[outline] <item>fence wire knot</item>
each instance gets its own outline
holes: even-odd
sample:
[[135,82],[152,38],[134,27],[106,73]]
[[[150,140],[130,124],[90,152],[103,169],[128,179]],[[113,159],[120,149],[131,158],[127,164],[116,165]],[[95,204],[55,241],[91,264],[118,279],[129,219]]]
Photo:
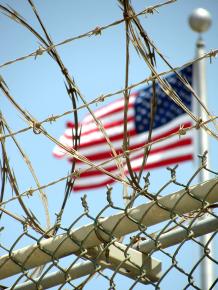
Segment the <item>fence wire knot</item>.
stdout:
[[102,31],[100,26],[97,26],[92,32],[92,34],[98,36],[96,35],[101,35],[101,31]]
[[35,55],[35,59],[39,56],[41,56],[45,51],[45,49],[41,46],[36,50]]
[[41,124],[39,122],[33,121],[32,124],[33,132],[36,134],[40,134],[41,132]]
[[[176,288],[215,289],[218,279],[214,279],[210,287],[200,287],[201,263],[207,260],[217,266],[218,262],[211,245],[217,239],[218,217],[218,172],[212,171],[207,163],[207,150],[201,155],[196,170],[189,169],[183,176],[183,167],[178,168],[178,163],[193,159],[192,132],[201,129],[217,139],[217,134],[211,125],[217,118],[204,106],[207,116],[205,120],[197,117],[191,108],[192,99],[199,99],[192,86],[194,64],[209,57],[211,62],[218,55],[218,50],[213,50],[177,67],[172,66],[143,26],[141,19],[157,12],[160,7],[173,3],[177,0],[167,0],[137,12],[129,0],[117,0],[122,12],[118,18],[103,26],[94,26],[84,33],[67,38],[54,44],[33,0],[27,1],[36,20],[27,21],[10,6],[0,4],[0,12],[16,21],[31,33],[40,42],[31,52],[1,64],[1,68],[30,59],[34,60],[45,53],[52,61],[51,68],[46,59],[47,81],[51,82],[53,78],[53,64],[57,65],[58,71],[64,80],[51,85],[51,89],[57,90],[50,97],[50,104],[57,106],[56,98],[59,93],[58,85],[71,101],[70,108],[55,115],[48,112],[51,108],[39,103],[39,116],[35,117],[19,101],[19,97],[13,96],[4,79],[0,75],[0,92],[11,107],[0,114],[0,222],[5,224],[0,227],[1,236],[0,251],[0,276],[2,289],[47,289],[53,287],[57,289],[136,289],[165,289]],[[86,46],[80,72],[87,75],[94,91],[84,95],[76,80],[82,76],[71,74],[57,48],[84,38],[94,46]],[[117,75],[123,70],[123,83],[117,91],[101,92],[104,82],[94,72],[99,72],[98,65],[102,66],[102,72],[111,73],[110,61],[115,61],[111,37],[114,32],[120,35],[113,35],[123,43],[115,68]],[[28,131],[37,142],[52,142],[54,146],[54,156],[67,158],[71,163],[71,170],[54,180],[59,168],[51,167],[48,151],[41,154],[36,143],[26,142],[26,138],[18,138]],[[145,66],[146,77],[130,85],[135,60],[132,56],[133,49]],[[56,121],[71,116],[62,137],[57,140],[44,124],[56,125]],[[45,78],[35,79],[36,74],[23,66],[22,75],[28,74],[26,78],[17,78],[17,85],[26,89],[26,82],[32,77],[34,90],[38,81],[47,83]],[[19,113],[26,123],[24,127],[18,128],[19,124],[13,119],[15,126],[11,129],[7,119],[13,115],[13,110]],[[34,156],[42,175],[37,175],[25,150]],[[109,36],[109,42],[97,49],[98,35],[104,40]],[[167,67],[166,71],[158,72],[156,60]],[[98,63],[104,54],[112,59],[106,59],[106,65]],[[205,174],[207,180],[196,184],[195,180]],[[91,10],[95,4],[89,6],[88,16],[92,17],[97,12]],[[91,109],[104,102],[105,106],[95,111]],[[29,102],[29,106],[34,106],[32,99],[22,99]],[[88,200],[86,190],[93,190]],[[79,189],[83,195],[70,193]],[[96,80],[94,88],[90,72]],[[40,85],[38,89],[46,89],[47,85]],[[200,249],[197,257],[191,253]],[[110,28],[112,33],[101,34]],[[207,173],[212,173],[215,177],[210,179]],[[31,26],[36,21],[39,29]],[[45,113],[46,119],[37,119]],[[93,92],[98,91],[97,95],[92,99]],[[72,50],[71,60],[76,58]],[[178,281],[175,288],[171,282]],[[99,186],[101,192],[94,192]],[[38,58],[34,65],[41,63]],[[33,134],[41,134],[37,139]],[[158,170],[150,173],[154,167]],[[139,126],[134,122],[139,120]]]

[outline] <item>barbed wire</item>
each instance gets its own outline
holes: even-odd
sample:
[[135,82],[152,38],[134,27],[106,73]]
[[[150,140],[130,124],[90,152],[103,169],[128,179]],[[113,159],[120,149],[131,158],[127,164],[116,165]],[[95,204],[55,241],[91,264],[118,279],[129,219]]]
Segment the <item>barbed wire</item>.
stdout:
[[[160,143],[175,136],[181,137],[182,136],[186,135],[186,133],[194,129],[200,129],[200,128],[202,124],[196,123],[198,124],[188,127],[184,128],[182,127],[177,131],[165,137],[156,140],[134,149],[124,151],[124,152],[120,154],[116,157],[111,158],[106,161],[99,164],[99,166],[103,166],[117,158],[125,157],[126,155],[140,150],[158,143]],[[54,185],[70,178],[79,178],[81,174],[89,171],[91,169],[87,169],[85,170],[77,170],[74,172],[63,177],[59,178],[44,185],[40,187],[32,188],[29,189],[20,194],[20,197],[28,196],[32,196],[36,191],[43,190]],[[17,199],[19,197],[13,197],[5,201],[0,203],[0,206],[4,205],[8,203]],[[218,118],[218,117],[214,116],[213,118],[203,123],[207,124]]]
[[[121,89],[114,92],[110,93],[103,94],[100,96],[92,100],[85,105],[78,106],[77,109],[73,110],[66,111],[60,114],[50,116],[41,121],[37,122],[37,125],[40,126],[46,123],[50,123],[51,124],[61,118],[71,114],[75,112],[85,108],[90,105],[95,104],[97,105],[102,103],[103,102],[107,99],[113,96],[124,93],[125,89]],[[176,71],[192,64],[194,64],[203,59],[208,58],[211,60],[213,58],[218,54],[218,50],[211,50],[203,55],[203,56],[196,58],[194,60],[187,62],[181,66],[176,67],[172,69],[162,72],[158,74],[159,77],[164,76],[168,74]],[[9,134],[2,135],[1,133],[0,137],[0,140],[20,134],[30,130],[33,129],[32,126],[29,126],[16,131]],[[157,79],[157,76],[152,76],[133,84],[127,87],[128,90],[132,90],[132,89],[137,87],[142,84],[145,84]]]
[[[35,59],[39,56],[43,55],[43,53],[51,51],[53,49],[58,47],[69,43],[73,41],[88,37],[94,36],[101,35],[102,32],[107,29],[120,24],[124,22],[125,21],[122,17],[121,19],[115,21],[107,25],[103,26],[97,26],[93,29],[77,36],[66,39],[56,44],[51,45],[46,48],[41,46],[36,50],[35,51],[25,55],[12,60],[10,60],[2,64],[0,64],[0,68],[2,68],[8,66],[17,62],[25,60],[32,57],[35,57]],[[170,0],[144,9],[140,12],[135,15],[129,16],[129,19],[133,19],[135,17],[141,16],[147,14],[152,14],[157,11],[157,9],[169,4],[171,4],[177,1],[178,0]],[[3,5],[0,5],[0,9],[7,13],[8,12]]]
[[[109,267],[114,270],[111,275],[106,274],[108,284],[113,286],[116,290],[116,274],[123,273],[123,269],[126,269],[126,275],[134,269],[138,272],[129,288],[130,289],[140,283],[148,283],[155,289],[159,289],[164,280],[169,281],[173,269],[181,273],[186,281],[186,287],[192,287],[196,289],[202,289],[197,285],[193,276],[194,272],[198,270],[202,259],[207,258],[217,265],[218,261],[213,257],[211,257],[207,245],[202,245],[197,239],[195,225],[202,222],[202,216],[206,216],[204,223],[210,217],[217,220],[217,216],[211,203],[212,200],[217,200],[217,189],[218,181],[208,187],[207,192],[202,192],[201,188],[197,193],[191,186],[192,178],[202,170],[208,170],[205,166],[205,159],[202,166],[198,168],[186,183],[180,183],[176,176],[176,168],[170,168],[171,177],[156,194],[153,192],[153,200],[145,206],[147,208],[140,211],[135,216],[133,207],[130,211],[130,205],[133,201],[132,199],[125,208],[117,207],[112,199],[111,195],[113,191],[112,187],[108,187],[107,196],[107,203],[95,217],[91,215],[86,197],[82,197],[82,204],[84,211],[75,221],[66,228],[58,225],[62,232],[60,236],[56,236],[57,241],[55,246],[49,247],[49,240],[44,240],[43,236],[38,238],[28,230],[28,221],[25,222],[13,217],[16,222],[20,222],[23,226],[23,232],[17,238],[10,249],[1,243],[0,248],[6,252],[6,256],[0,257],[1,278],[14,273],[18,273],[14,279],[13,285],[14,289],[24,289],[30,284],[40,289],[40,284],[43,288],[50,283],[54,286],[52,279],[49,279],[49,274],[56,275],[62,273],[64,282],[59,283],[63,286],[69,285],[77,289],[82,285],[90,283],[90,279],[93,275],[102,271]],[[146,258],[151,264],[152,255],[158,252],[172,263],[167,269],[163,264],[163,274],[157,279],[148,271],[140,267],[131,255],[132,248],[140,250],[133,252],[137,255],[142,252],[146,252],[143,267],[146,267]],[[192,245],[205,249],[200,258],[196,258],[193,262],[191,271],[188,271],[180,265],[178,254],[186,251],[185,244],[191,241]],[[32,277],[28,269],[34,261],[36,254],[40,258],[42,254],[46,254],[50,262],[48,265],[38,277]],[[154,218],[153,211],[158,211],[158,207],[160,212],[168,212],[168,221],[155,232],[148,233],[146,224],[149,225],[154,223]],[[161,197],[164,189],[169,188],[171,184],[175,184],[179,188],[184,190],[172,204],[164,202],[165,197]],[[136,229],[137,235],[132,236],[126,241],[125,246],[119,243],[119,232],[118,228],[128,231],[129,223],[134,225],[133,229]],[[28,238],[37,243],[34,247],[29,249],[28,254],[17,256],[19,252],[27,251],[27,248],[21,249],[17,252],[14,250],[21,239]],[[179,242],[182,242],[171,251],[167,250],[172,242],[163,239],[169,234],[173,235],[176,231],[183,232],[185,237],[180,238],[177,242],[173,241],[173,246]],[[88,218],[93,225],[93,228],[87,229],[81,237],[77,236],[78,229],[76,225],[82,221],[84,217]],[[116,221],[109,227],[114,230],[108,230],[107,219],[102,219],[102,215],[110,208],[115,210]],[[189,198],[191,202],[196,203],[198,210],[193,211],[192,215],[180,214],[188,209],[184,208],[183,198]],[[74,255],[71,254],[69,258],[62,257],[62,252],[67,246],[70,240],[72,244]],[[99,248],[87,249],[87,247],[93,239],[95,234],[100,244]],[[114,253],[123,255],[123,259],[121,263],[116,262]],[[136,201],[144,195],[143,191],[132,198]],[[61,265],[61,259],[65,259],[68,266],[63,268]],[[73,280],[79,277],[84,278],[76,285]],[[102,272],[98,279],[105,279],[105,272]],[[6,272],[7,264],[10,263],[10,268]],[[128,223],[124,229],[121,224]],[[207,232],[208,229],[204,226],[203,231]],[[211,236],[211,240],[215,238],[215,233]],[[81,268],[85,265],[88,271]],[[215,280],[213,286],[215,286],[218,280]],[[88,261],[81,263],[81,259]],[[89,275],[88,279],[82,277]],[[211,205],[214,210],[211,212]],[[27,279],[28,282],[21,282]],[[110,217],[108,219],[111,224]],[[151,243],[152,247],[148,247]],[[16,265],[15,269],[12,265]],[[2,229],[3,232],[7,229]],[[53,272],[58,270],[58,273]]]
[[[176,272],[182,277],[181,289],[201,289],[199,283],[199,268],[205,258],[216,267],[218,263],[216,258],[210,251],[210,242],[215,241],[218,225],[217,213],[218,201],[218,173],[207,166],[207,151],[199,156],[200,164],[187,182],[181,182],[177,177],[177,166],[168,169],[169,175],[168,180],[155,192],[150,190],[150,175],[143,176],[142,169],[137,177],[131,166],[129,155],[144,149],[143,169],[146,164],[150,149],[154,145],[176,136],[180,139],[190,131],[203,129],[217,140],[217,134],[207,126],[212,123],[217,127],[215,122],[218,117],[211,114],[188,83],[177,73],[180,69],[206,58],[211,59],[217,55],[218,50],[207,52],[202,56],[175,68],[171,66],[144,30],[138,16],[155,13],[158,8],[176,2],[171,0],[144,9],[136,14],[129,0],[118,1],[123,11],[123,18],[104,26],[99,26],[87,32],[54,44],[46,29],[32,0],[28,1],[45,35],[40,35],[27,21],[12,8],[0,4],[0,9],[5,14],[29,30],[43,44],[36,51],[1,64],[0,69],[31,57],[36,58],[46,52],[55,60],[66,82],[66,90],[72,102],[72,109],[60,114],[51,116],[43,120],[39,121],[20,105],[12,95],[3,77],[0,80],[0,88],[5,96],[24,119],[28,126],[15,132],[9,126],[2,112],[0,118],[1,157],[0,164],[2,184],[0,190],[0,219],[6,221],[5,226],[0,228],[1,234],[7,236],[10,230],[7,224],[8,219],[16,229],[13,243],[4,240],[0,245],[2,253],[0,260],[0,277],[3,281],[1,289],[46,289],[53,286],[62,289],[69,286],[73,289],[83,289],[93,284],[93,277],[97,275],[99,285],[104,284],[106,289],[124,289],[120,282],[120,275],[130,278],[125,280],[125,290],[149,284],[150,289],[161,289],[165,284],[169,288]],[[124,94],[124,124],[127,126],[128,103],[130,90],[142,84],[152,82],[153,86],[157,80],[164,92],[193,119],[192,125],[187,127],[182,126],[174,132],[156,140],[152,140],[152,125],[149,130],[148,140],[144,145],[129,150],[127,127],[124,128],[123,148],[122,153],[117,153],[104,127],[90,106],[101,103],[112,96]],[[121,23],[125,23],[126,46],[125,83],[122,89],[102,95],[88,102],[71,76],[56,49],[60,46],[82,38],[99,35],[105,30]],[[32,130],[34,135],[40,134],[64,150],[68,157],[72,157],[87,165],[89,169],[81,170],[76,168],[74,162],[70,173],[43,185],[39,180],[28,156],[14,136]],[[82,109],[87,109],[113,154],[107,161],[97,164],[79,152],[79,141],[70,148],[64,145],[50,134],[42,125],[55,122],[62,117],[73,114],[75,126],[72,139],[79,140],[80,135],[80,126],[77,112]],[[113,187],[108,186],[105,193],[106,201],[99,211],[92,214],[86,194],[81,199],[82,211],[72,220],[63,221],[63,215],[68,199],[72,183],[93,168],[115,180],[123,186],[124,206],[113,200]],[[175,72],[183,84],[190,91],[207,113],[208,119],[203,120],[193,114],[183,103],[177,94],[162,77],[171,72]],[[22,192],[20,191],[17,177],[11,166],[6,140],[13,141],[34,180],[36,185]],[[129,46],[130,40],[152,73],[150,77],[136,83],[129,85]],[[44,190],[64,181],[66,185],[63,201],[54,223],[51,225],[47,197]],[[41,196],[47,221],[47,227],[43,228],[40,222],[23,198],[28,197],[30,201],[34,200],[34,193],[39,192]],[[211,172],[216,178],[195,186],[191,185],[203,171]],[[157,55],[170,69],[159,74],[155,67],[155,59]],[[105,169],[105,165],[114,160],[120,173],[115,174]],[[212,232],[207,244],[203,244],[196,238]],[[24,215],[16,213],[10,205],[16,200]],[[190,259],[190,249],[202,249],[201,255]],[[130,177],[126,178],[121,158],[126,160]],[[218,283],[216,278],[209,289],[213,289]],[[185,262],[189,261],[189,269],[180,255],[187,257]],[[7,191],[15,193],[15,196],[8,197]],[[171,189],[173,185],[176,189],[173,194]],[[82,101],[82,105],[78,106],[78,99]],[[151,105],[154,111],[155,99]],[[150,121],[154,119],[154,112]],[[155,88],[153,94],[155,98]]]

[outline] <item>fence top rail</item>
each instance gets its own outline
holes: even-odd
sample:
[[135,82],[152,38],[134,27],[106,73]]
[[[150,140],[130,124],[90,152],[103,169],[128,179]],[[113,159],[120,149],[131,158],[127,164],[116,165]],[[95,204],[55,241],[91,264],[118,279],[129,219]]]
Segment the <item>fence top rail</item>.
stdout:
[[48,239],[41,240],[40,242],[15,251],[0,258],[0,279],[22,272],[22,269],[30,269],[46,263],[54,259],[58,259],[79,251],[97,246],[104,242],[110,243],[114,238],[118,238],[125,235],[149,226],[171,219],[177,215],[181,215],[195,210],[202,209],[218,201],[218,177],[200,184],[185,188],[169,195],[162,197],[148,203],[129,209],[127,204],[126,211],[104,218],[100,219],[95,223],[89,224],[72,230],[68,233],[59,235]]

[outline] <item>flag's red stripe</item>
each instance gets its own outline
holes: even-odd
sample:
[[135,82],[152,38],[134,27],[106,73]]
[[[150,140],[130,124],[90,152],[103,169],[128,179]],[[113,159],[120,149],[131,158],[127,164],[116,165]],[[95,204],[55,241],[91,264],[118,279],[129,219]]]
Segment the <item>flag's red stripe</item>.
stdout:
[[[96,146],[100,144],[107,144],[105,138],[100,138],[102,139],[93,140],[89,142],[83,143],[81,143],[80,147],[81,149],[93,146]],[[176,132],[180,129],[180,126],[176,126],[176,127],[169,130],[168,131],[158,135],[156,137],[152,138],[152,141],[156,141],[157,140],[168,136]],[[112,142],[114,141],[118,141],[123,139],[123,133],[122,133],[110,137],[110,141]],[[131,137],[137,135],[135,129],[133,129],[128,131],[128,136]],[[184,124],[184,128],[186,128],[192,125],[192,123],[191,122],[187,122]]]
[[[119,107],[112,109],[105,113],[101,114],[98,116],[97,116],[99,111],[95,111],[94,114],[95,112],[95,116],[99,117],[97,118],[102,118],[106,117],[110,115],[112,115],[116,113],[120,112],[124,110],[124,102],[123,105]],[[87,122],[86,121],[82,124],[86,124],[84,125],[91,123],[89,122],[93,122],[94,120],[92,117],[91,120]],[[128,108],[132,108],[134,107],[134,103],[129,103]],[[104,110],[106,108],[105,106]],[[101,108],[100,110],[102,110]]]
[[[118,120],[120,121],[110,122],[112,123],[103,124],[104,129],[108,129],[116,126],[120,126],[123,125],[123,120]],[[97,128],[90,129],[90,130],[86,132],[82,132],[81,135],[81,137],[84,136],[91,134],[89,133],[100,132],[100,130],[96,127]],[[134,120],[134,119],[133,115],[131,118],[130,116],[127,120],[127,122],[130,122]],[[70,137],[70,139],[73,137],[66,134],[64,134],[66,138],[67,136],[68,140]]]
[[74,122],[68,121],[66,125],[67,128],[72,128],[73,129],[75,127],[73,123]]
[[[178,131],[180,127],[181,126],[176,126],[178,127],[173,128],[170,130],[161,134],[157,135],[157,136],[152,138],[152,142],[168,136]],[[96,146],[103,143],[107,144],[105,140],[99,140],[95,141],[92,141],[87,143],[83,143],[81,144],[79,149],[82,149],[93,146]],[[110,137],[110,140],[111,142],[121,140],[123,139],[123,134],[120,134]],[[87,158],[91,160],[97,160],[102,159],[97,157],[104,153],[98,153],[97,155],[96,153],[92,155],[86,155]],[[144,144],[141,143],[133,145],[130,148],[134,149],[138,147],[142,146],[146,144],[146,142],[142,143]],[[130,131],[128,133],[129,137],[130,136],[138,135],[134,129]],[[190,127],[192,123],[190,122],[188,122],[184,124],[184,128]],[[107,156],[111,157],[111,151],[106,151],[105,154],[107,154]]]
[[[160,152],[164,152],[168,150],[181,147],[188,146],[193,143],[191,138],[188,139],[178,141],[168,145],[160,147],[150,151],[149,155],[152,155]],[[82,173],[81,173],[80,177],[82,178],[88,176],[93,176],[102,175],[102,173],[98,170],[92,170],[90,169],[89,171]],[[113,171],[117,170],[117,166],[115,165],[113,166],[112,166],[105,168],[108,172],[113,172]],[[138,155],[133,158],[131,158],[131,162],[132,161],[141,157],[143,157],[143,153],[139,153]]]
[[[147,170],[155,168],[161,166],[159,167],[166,166],[172,164],[183,162],[189,160],[193,160],[193,154],[187,154],[182,156],[169,158],[168,159],[156,162],[154,162],[145,167],[146,170],[147,168]],[[138,167],[134,168],[134,171],[138,171],[142,169],[141,168],[139,165]]]
[[[182,139],[171,144],[159,147],[160,148],[152,149],[150,152],[150,154],[152,154],[160,152],[166,149],[173,148],[184,145],[189,145],[193,142],[192,141],[191,137],[187,139]],[[93,155],[87,156],[85,157],[87,158],[91,161],[106,159],[109,159],[113,157],[111,151],[106,151],[108,152],[104,152]],[[145,143],[141,143],[141,144],[134,145],[129,147],[128,150],[133,150],[137,148],[141,147],[145,145]],[[116,150],[117,154],[122,154],[123,151],[120,149],[121,150]],[[69,161],[72,162],[73,160],[73,158],[69,158]],[[78,160],[77,163],[82,163],[82,161]]]
[[[152,163],[145,167],[147,170],[159,167],[167,166],[172,164],[179,163],[191,160],[193,160],[193,154],[188,154],[178,157],[168,158],[168,159]],[[99,188],[113,183],[116,180],[111,179],[107,179],[109,180],[99,183],[97,183],[84,186],[76,186],[72,189],[75,191],[88,190],[96,188]],[[134,169],[134,171],[138,171],[142,168],[141,167],[137,167],[139,168]]]
[[[99,144],[107,144],[107,143],[104,137],[100,138],[102,139],[93,140],[89,142],[83,143],[80,145],[80,148],[84,148],[92,146],[95,146]],[[123,133],[121,133],[113,136],[109,136],[109,138],[111,142],[114,141],[122,140],[123,138]],[[128,131],[128,136],[135,136],[137,134],[135,130],[136,129],[133,129]]]
[[[59,159],[62,159],[63,157],[63,155],[59,155],[54,152],[52,152],[53,156],[54,156]],[[66,154],[65,152],[64,155]],[[71,159],[71,161],[72,161],[72,160]]]
[[[113,114],[119,112],[123,111],[124,107],[125,106],[120,106],[122,107],[115,108],[112,110],[106,113],[101,115],[100,118],[103,118]],[[104,128],[108,128],[112,127],[116,125],[119,125],[123,123],[123,121],[122,119],[119,123],[119,120],[116,124],[116,122],[112,122],[108,124],[104,125]],[[72,121],[68,121],[66,125],[67,128],[75,128],[75,126]],[[94,119],[93,118],[89,121],[81,124],[84,125],[84,126],[90,124],[91,122],[95,123]],[[131,108],[135,105],[133,104],[129,104],[128,108]],[[128,120],[128,121],[133,120],[133,117],[130,117]],[[71,138],[73,137],[66,135],[66,137]],[[93,130],[90,130],[88,133],[93,132]],[[82,133],[82,135],[85,135],[86,133]],[[96,127],[96,131],[98,130]],[[97,110],[95,113],[95,115],[97,111],[98,112]],[[80,123],[79,126],[81,125]],[[109,127],[106,127],[107,126]]]
[[[108,112],[101,115],[100,118],[103,118],[107,116],[112,115],[115,113],[123,111],[124,107],[124,103],[123,106],[117,107],[119,108],[113,108],[115,109],[111,110]],[[68,121],[66,124],[66,127],[69,128],[75,128],[75,126],[73,122],[72,121]],[[95,122],[93,118],[91,118],[91,120],[87,122],[84,123],[84,125],[87,125],[91,123],[92,122],[96,123]],[[128,109],[131,108],[133,108],[134,104],[132,103],[128,105]],[[95,114],[98,113],[98,109],[96,112],[95,110]],[[99,112],[101,110],[103,109],[99,109]],[[123,120],[122,121],[123,123]]]

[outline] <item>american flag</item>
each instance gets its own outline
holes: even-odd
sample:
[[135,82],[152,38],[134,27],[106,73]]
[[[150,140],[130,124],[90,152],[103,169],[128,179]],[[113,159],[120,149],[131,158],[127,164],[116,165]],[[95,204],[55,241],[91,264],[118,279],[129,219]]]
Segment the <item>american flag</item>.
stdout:
[[[148,86],[130,95],[128,110],[128,122],[127,127],[129,139],[128,149],[131,150],[145,145],[148,139],[151,110],[151,98],[153,91],[152,86]],[[105,163],[102,167],[113,174],[119,175],[120,171],[115,160],[111,160],[113,155],[111,150],[103,135],[97,127],[93,118],[89,113],[80,124],[81,128],[81,135],[79,152],[97,165]],[[157,105],[153,124],[152,141],[160,139],[178,131],[181,126],[185,128],[192,125],[192,121],[188,114],[165,94],[157,82],[155,86]],[[145,170],[149,170],[155,168],[175,164],[193,159],[193,137],[189,130],[188,133],[180,138],[176,135],[163,141],[155,143],[151,148],[146,164]],[[123,139],[124,97],[111,103],[95,111],[95,115],[102,123],[117,154],[122,153]],[[88,190],[101,187],[114,182],[111,177],[95,169],[90,169],[90,166],[80,161],[76,160],[76,168],[81,172],[80,177],[75,181],[73,191]],[[176,74],[172,72],[166,79],[185,105],[191,110],[192,108],[192,94],[184,85]],[[132,169],[136,172],[141,170],[144,152],[144,148],[131,153],[129,157]],[[72,148],[72,130],[74,126],[72,122],[68,122],[66,131],[60,138],[60,142],[67,147]],[[192,86],[192,66],[187,66],[179,72]],[[68,153],[57,145],[52,153],[59,158],[66,157],[70,162],[72,159]],[[125,175],[129,173],[124,159],[122,159]]]

